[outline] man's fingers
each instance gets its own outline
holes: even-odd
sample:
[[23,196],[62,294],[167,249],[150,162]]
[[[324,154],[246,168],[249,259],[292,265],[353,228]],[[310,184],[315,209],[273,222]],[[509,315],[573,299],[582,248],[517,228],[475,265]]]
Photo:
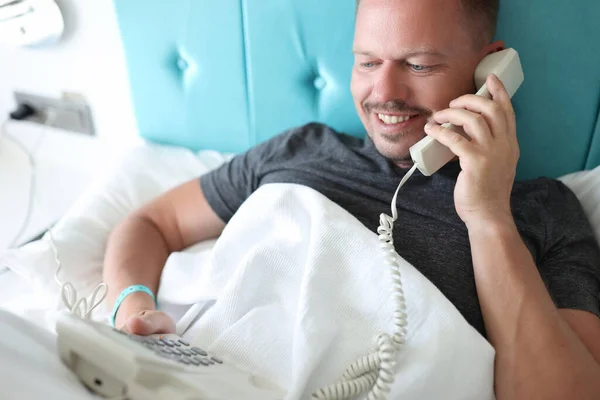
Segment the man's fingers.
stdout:
[[507,119],[507,113],[504,106],[498,102],[479,96],[472,94],[468,94],[459,97],[450,103],[450,109],[463,109],[478,114],[485,120],[491,131],[494,137],[496,133],[501,134],[508,128]]
[[176,333],[175,324],[172,318],[166,314],[161,312],[145,312],[128,318],[123,329],[132,334],[141,335],[146,335],[166,333]]
[[146,318],[138,316],[133,316],[126,321],[125,326],[126,331],[133,334],[140,335],[149,335],[155,333],[151,322]]
[[487,79],[486,83],[493,100],[498,102],[504,106],[511,106],[511,100],[509,95],[502,81],[494,74],[490,74]]
[[449,148],[456,155],[460,158],[468,154],[472,151],[472,145],[464,136],[446,127],[444,127],[433,122],[430,122],[425,125],[425,132],[438,141]]
[[445,109],[434,114],[433,118],[436,122],[441,124],[446,123],[450,123],[456,126],[460,126],[469,137],[479,143],[484,144],[490,143],[493,136],[487,121],[481,114],[462,109]]
[[499,104],[503,110],[505,115],[508,129],[510,133],[516,134],[516,129],[515,114],[511,99],[502,81],[495,75],[491,74],[488,78],[486,83],[493,100]]

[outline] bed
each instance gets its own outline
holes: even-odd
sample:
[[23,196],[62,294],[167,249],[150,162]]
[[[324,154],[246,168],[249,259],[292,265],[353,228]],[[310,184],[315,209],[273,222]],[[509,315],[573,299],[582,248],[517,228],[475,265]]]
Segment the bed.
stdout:
[[[74,207],[57,223],[55,232],[68,277],[83,295],[90,293],[101,276],[102,255],[108,232],[132,209],[179,183],[217,167],[231,157],[291,127],[314,121],[325,123],[340,131],[362,138],[366,134],[354,109],[349,87],[355,2],[311,0],[211,1],[175,0],[168,2],[144,2],[140,0],[120,0],[114,2],[126,57],[134,109],[143,145],[134,150],[102,178],[92,184]],[[600,27],[595,16],[600,15],[600,5],[592,2],[567,3],[557,0],[503,0],[497,36],[520,53],[526,80],[514,99],[521,155],[518,170],[519,180],[545,176],[562,179],[578,196],[600,240],[600,52],[589,51],[586,44],[600,37]],[[51,332],[62,306],[54,279],[54,260],[47,241],[42,239],[0,257],[11,270],[0,275],[0,306]],[[181,315],[192,300],[171,301],[173,315]],[[188,254],[200,254],[213,244],[191,249]],[[186,277],[173,272],[171,285]],[[172,260],[175,265],[187,256],[182,254]],[[98,318],[106,317],[108,310],[99,309]],[[85,398],[83,393],[76,391],[72,398]]]

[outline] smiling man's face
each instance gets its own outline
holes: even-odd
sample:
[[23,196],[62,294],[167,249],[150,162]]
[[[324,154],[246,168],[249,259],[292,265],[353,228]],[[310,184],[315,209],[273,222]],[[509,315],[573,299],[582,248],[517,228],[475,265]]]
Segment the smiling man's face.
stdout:
[[370,137],[381,154],[403,168],[410,165],[409,148],[425,136],[424,125],[433,112],[448,108],[450,101],[464,94],[474,92],[473,74],[477,65],[485,55],[502,47],[501,42],[477,46],[473,37],[477,29],[467,29],[459,0],[361,0],[358,8],[353,49],[355,56],[351,86],[356,109]]

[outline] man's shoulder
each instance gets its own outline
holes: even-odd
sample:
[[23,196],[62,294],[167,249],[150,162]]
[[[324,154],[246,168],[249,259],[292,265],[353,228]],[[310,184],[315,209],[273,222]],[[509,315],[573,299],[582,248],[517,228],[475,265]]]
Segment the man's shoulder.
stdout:
[[556,255],[558,250],[576,243],[586,249],[588,257],[597,259],[600,255],[598,244],[595,237],[593,228],[578,197],[565,183],[560,180],[547,178],[540,178],[535,180],[520,182],[514,185],[511,204],[514,218],[518,228],[522,235],[529,240],[530,248],[537,256],[536,260],[541,260],[551,251]]
[[304,125],[293,128],[283,132],[272,139],[280,141],[290,141],[301,140],[310,143],[327,143],[334,144],[357,143],[362,143],[361,139],[357,138],[336,130],[332,127],[322,123],[316,122],[311,122]]
[[532,223],[536,221],[544,226],[562,224],[572,224],[585,223],[585,218],[583,208],[579,200],[573,191],[564,183],[558,179],[546,178],[545,177],[526,181],[516,182],[513,188],[511,201],[515,214],[520,217],[525,221]]
[[255,148],[261,153],[267,153],[276,158],[294,156],[298,156],[308,152],[311,154],[320,153],[334,152],[339,149],[362,146],[363,140],[359,138],[337,131],[328,125],[316,122],[312,122],[307,124],[290,129],[275,136],[262,143]]
[[567,201],[572,202],[578,202],[572,190],[560,180],[546,177],[539,177],[541,178],[515,182],[512,194],[513,200],[534,204],[538,203],[541,205],[551,202],[563,202]]

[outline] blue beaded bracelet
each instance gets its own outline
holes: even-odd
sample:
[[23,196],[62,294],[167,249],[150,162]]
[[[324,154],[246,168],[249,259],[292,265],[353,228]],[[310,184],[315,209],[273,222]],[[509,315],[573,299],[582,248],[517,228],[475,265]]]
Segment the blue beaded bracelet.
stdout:
[[118,297],[115,303],[110,320],[111,326],[115,327],[115,320],[117,312],[121,304],[126,297],[130,294],[136,292],[142,292],[146,293],[151,296],[154,301],[156,306],[156,299],[154,295],[150,289],[143,285],[132,285],[123,290]]

